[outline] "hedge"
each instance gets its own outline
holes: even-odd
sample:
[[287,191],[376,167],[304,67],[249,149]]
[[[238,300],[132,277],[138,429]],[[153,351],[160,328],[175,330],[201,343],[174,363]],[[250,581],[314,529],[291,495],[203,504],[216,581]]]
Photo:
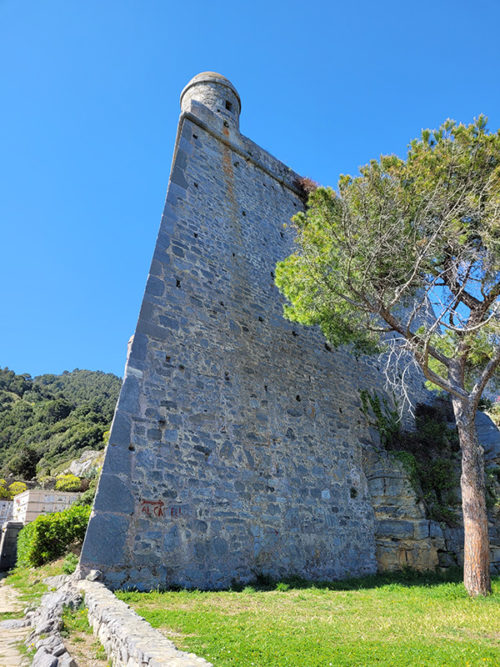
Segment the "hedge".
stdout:
[[63,555],[71,544],[82,542],[84,538],[91,510],[89,506],[74,505],[62,511],[39,516],[32,522],[28,524],[20,531],[17,546],[17,566],[32,566],[36,567],[53,560]]
[[72,474],[66,474],[58,477],[56,481],[55,488],[57,490],[71,492],[76,491],[80,491],[81,487],[81,482],[80,478]]

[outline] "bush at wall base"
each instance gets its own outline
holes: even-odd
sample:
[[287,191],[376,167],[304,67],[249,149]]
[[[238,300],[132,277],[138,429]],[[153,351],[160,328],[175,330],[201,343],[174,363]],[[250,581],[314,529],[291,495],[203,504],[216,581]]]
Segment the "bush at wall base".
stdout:
[[91,507],[74,505],[60,512],[38,516],[35,520],[24,527],[19,534],[17,548],[17,566],[31,566],[36,567],[53,560],[65,554],[70,545],[83,541],[90,514]]

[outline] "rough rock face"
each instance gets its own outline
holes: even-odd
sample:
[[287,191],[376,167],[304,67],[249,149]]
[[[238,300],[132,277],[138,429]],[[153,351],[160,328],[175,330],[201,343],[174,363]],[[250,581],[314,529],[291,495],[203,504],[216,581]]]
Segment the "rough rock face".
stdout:
[[62,615],[64,607],[76,609],[82,604],[83,598],[81,594],[72,584],[70,578],[64,575],[48,578],[44,581],[56,590],[43,595],[40,606],[26,614],[26,620],[34,628],[25,642],[28,648],[35,648],[36,652],[32,663],[33,667],[77,667],[77,663],[71,658],[66,649],[60,633],[62,626]]
[[426,519],[424,504],[419,502],[403,464],[385,451],[367,447],[365,454],[364,463],[376,519],[376,526],[375,530],[377,563],[379,571],[393,571],[408,567],[421,571],[434,569],[439,565],[438,550],[444,549],[443,531],[438,523]]
[[[418,498],[404,465],[389,453],[377,447],[367,446],[364,451],[363,463],[376,519],[375,531],[377,567],[379,571],[395,571],[407,566],[421,571],[463,566],[464,532],[462,525],[452,526],[426,518],[425,506]],[[476,420],[479,440],[484,449],[486,471],[500,464],[500,431],[486,414],[479,412]],[[497,506],[489,511],[489,528],[491,573],[500,574],[500,513]],[[500,484],[497,483],[496,492],[500,498]],[[456,490],[456,497],[461,498],[459,485]]]
[[97,471],[98,467],[101,465],[104,458],[104,451],[88,450],[83,452],[79,459],[72,461],[69,467],[65,472],[69,472],[78,477],[84,477],[89,475],[92,471]]

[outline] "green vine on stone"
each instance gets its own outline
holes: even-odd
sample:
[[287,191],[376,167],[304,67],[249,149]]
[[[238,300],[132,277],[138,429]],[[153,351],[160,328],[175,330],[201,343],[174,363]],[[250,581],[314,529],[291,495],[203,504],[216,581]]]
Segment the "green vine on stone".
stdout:
[[370,425],[376,428],[380,436],[381,443],[384,447],[389,448],[399,436],[400,430],[400,421],[398,411],[391,408],[388,400],[384,397],[381,399],[375,392],[372,394],[367,390],[360,390],[360,397],[362,405],[362,411],[369,421]]

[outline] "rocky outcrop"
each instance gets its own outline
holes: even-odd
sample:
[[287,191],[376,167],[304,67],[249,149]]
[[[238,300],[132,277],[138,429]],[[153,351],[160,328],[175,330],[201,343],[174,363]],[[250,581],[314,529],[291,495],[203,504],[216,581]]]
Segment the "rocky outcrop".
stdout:
[[63,624],[62,619],[62,614],[65,607],[76,609],[80,607],[83,601],[83,596],[72,584],[70,577],[62,575],[57,577],[51,577],[45,580],[48,586],[57,589],[43,595],[40,606],[36,609],[28,611],[26,615],[27,620],[33,628],[25,643],[29,649],[35,649],[36,653],[33,659],[32,667],[77,667],[77,663],[71,657],[67,651],[60,633]]
[[368,447],[365,452],[364,466],[376,520],[375,534],[378,571],[395,571],[407,567],[422,571],[435,569],[439,564],[439,551],[445,548],[442,530],[439,524],[426,518],[424,503],[419,501],[409,479],[409,475],[403,464],[386,451]]
[[[404,464],[391,453],[373,446],[366,446],[364,454],[364,467],[376,520],[375,529],[377,566],[379,572],[399,570],[407,566],[420,571],[439,569],[443,570],[463,565],[464,530],[462,525],[452,526],[427,518],[424,504],[418,497],[411,483],[409,473]],[[500,444],[500,432],[487,416],[478,412],[478,435],[485,450],[485,462],[487,471],[489,466],[496,465],[498,448]],[[500,517],[497,509],[489,512],[490,558],[492,574],[500,574]],[[461,490],[456,488],[458,498]]]
[[96,473],[101,466],[104,458],[104,451],[88,450],[82,453],[79,459],[76,459],[72,461],[67,469],[62,472],[66,473],[70,473],[78,477],[89,477]]

